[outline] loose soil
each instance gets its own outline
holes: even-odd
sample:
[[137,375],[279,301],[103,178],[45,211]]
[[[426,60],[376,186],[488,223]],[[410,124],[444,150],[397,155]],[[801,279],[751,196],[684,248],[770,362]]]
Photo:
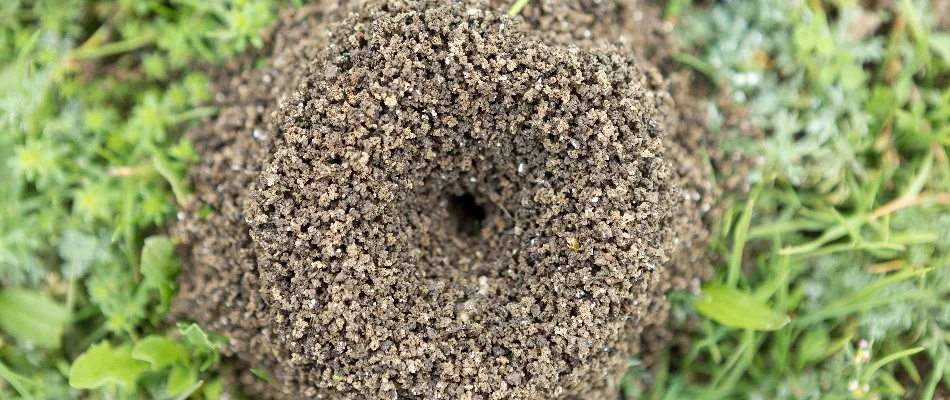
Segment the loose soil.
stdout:
[[[704,86],[692,73],[679,71],[671,57],[676,50],[657,6],[633,1],[532,1],[519,18],[505,16],[508,1],[466,1],[445,5],[434,0],[321,2],[288,12],[270,35],[267,48],[214,72],[221,113],[188,133],[203,157],[190,176],[196,194],[173,229],[182,242],[184,266],[173,311],[231,339],[226,352],[235,359],[235,380],[256,397],[398,398],[613,398],[627,358],[635,354],[648,362],[672,341],[664,293],[671,289],[693,289],[712,273],[706,249],[720,191],[738,188],[739,178],[713,184],[712,168],[731,169],[707,128]],[[269,384],[247,372],[253,366],[275,377]],[[736,116],[726,126],[742,128]],[[264,65],[252,69],[259,55]]]

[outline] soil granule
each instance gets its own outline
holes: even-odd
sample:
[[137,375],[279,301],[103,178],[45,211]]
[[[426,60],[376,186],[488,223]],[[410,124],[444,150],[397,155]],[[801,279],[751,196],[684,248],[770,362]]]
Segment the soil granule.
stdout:
[[[399,398],[611,398],[625,369],[624,361],[635,353],[646,360],[670,342],[664,293],[671,289],[695,289],[711,272],[705,250],[720,188],[712,184],[710,166],[698,156],[705,148],[714,166],[727,165],[706,127],[704,101],[691,73],[674,71],[674,46],[656,6],[630,1],[533,1],[518,18],[504,16],[507,3],[410,1],[322,2],[288,12],[270,35],[267,48],[215,73],[221,113],[188,134],[203,157],[190,176],[196,194],[173,229],[183,242],[184,265],[174,313],[230,338],[226,352],[235,358],[236,378],[256,397]],[[253,366],[275,378],[268,384],[246,371]],[[257,55],[266,58],[261,68],[248,69]]]

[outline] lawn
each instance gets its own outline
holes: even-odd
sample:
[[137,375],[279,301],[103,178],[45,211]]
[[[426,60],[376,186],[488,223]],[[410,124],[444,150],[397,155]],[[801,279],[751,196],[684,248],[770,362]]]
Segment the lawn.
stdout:
[[[699,398],[805,399],[946,398],[950,395],[950,37],[947,1],[739,0],[713,2],[671,0],[665,14],[681,44],[680,65],[700,72],[714,88],[748,111],[763,137],[751,138],[717,128],[723,112],[709,99],[710,128],[726,139],[726,151],[753,159],[756,166],[747,178],[748,190],[725,195],[727,210],[714,235],[712,250],[719,255],[715,280],[704,284],[702,294],[672,293],[674,321],[690,345],[671,348],[654,372],[632,359],[622,390],[627,397],[660,399]],[[197,155],[182,133],[191,124],[213,113],[207,77],[196,67],[223,63],[263,43],[262,35],[289,2],[264,0],[5,0],[0,3],[0,242],[0,398],[218,398],[225,388],[220,348],[225,339],[188,322],[171,323],[165,318],[179,269],[174,242],[162,229],[191,194],[183,179]],[[532,3],[518,0],[512,14]],[[266,371],[254,371],[263,380],[271,379]]]

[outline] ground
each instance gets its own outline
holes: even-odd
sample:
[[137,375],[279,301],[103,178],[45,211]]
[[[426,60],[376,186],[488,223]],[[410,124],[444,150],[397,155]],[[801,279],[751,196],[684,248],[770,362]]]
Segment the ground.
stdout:
[[[699,291],[672,292],[672,321],[683,334],[649,371],[634,357],[622,390],[630,398],[946,398],[950,372],[950,298],[950,212],[950,124],[950,43],[946,1],[742,1],[696,2],[675,0],[663,5],[664,16],[680,45],[675,67],[703,75],[712,88],[707,107],[711,128],[728,141],[718,150],[731,157],[752,157],[757,167],[723,197],[726,209],[712,235],[711,251],[719,255],[715,277]],[[192,123],[215,113],[204,67],[231,63],[262,44],[280,9],[298,5],[266,1],[79,1],[37,0],[4,2],[0,7],[0,160],[4,168],[0,190],[0,397],[98,398],[188,396],[218,398],[233,367],[220,353],[224,337],[183,320],[177,325],[165,317],[180,268],[174,245],[163,230],[194,191],[182,181],[197,155],[182,134]],[[741,120],[762,130],[761,137],[736,135],[730,128],[736,112],[727,103],[744,107]],[[265,381],[272,379],[268,371],[248,366],[248,376]],[[520,12],[530,15],[534,1],[519,2]],[[720,181],[738,179],[720,171]]]

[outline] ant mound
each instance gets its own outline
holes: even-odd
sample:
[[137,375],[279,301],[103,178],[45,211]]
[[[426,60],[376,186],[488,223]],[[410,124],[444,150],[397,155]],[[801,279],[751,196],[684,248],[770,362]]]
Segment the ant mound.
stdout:
[[[324,2],[289,13],[271,35],[263,68],[248,70],[240,64],[218,73],[220,115],[189,133],[203,157],[190,176],[196,195],[173,229],[183,242],[184,267],[173,311],[229,338],[228,354],[237,358],[237,378],[251,393],[265,397],[420,398],[490,398],[613,397],[627,358],[640,347],[641,331],[651,330],[644,352],[667,345],[665,290],[693,286],[709,272],[704,257],[708,212],[715,192],[696,150],[702,143],[698,103],[674,104],[688,91],[682,80],[667,81],[649,62],[666,62],[672,53],[657,42],[655,9],[640,10],[631,2],[541,1],[522,17],[506,17],[500,3],[474,1],[441,5],[437,1]],[[654,23],[614,20],[617,14],[637,11]],[[275,378],[270,385],[244,371],[262,369]],[[632,29],[630,39],[604,26]]]
[[663,262],[671,235],[673,177],[666,163],[654,98],[639,67],[621,54],[552,45],[522,33],[512,21],[494,14],[455,5],[394,13],[334,34],[340,37],[276,112],[283,136],[244,209],[258,253],[264,297],[274,313],[274,327],[292,343],[291,360],[313,368],[296,377],[302,386],[321,386],[324,374],[343,376],[344,390],[379,395],[492,394],[506,398],[563,394],[567,387],[586,386],[589,376],[622,366],[624,353],[616,348],[638,293],[646,292],[646,271]]

